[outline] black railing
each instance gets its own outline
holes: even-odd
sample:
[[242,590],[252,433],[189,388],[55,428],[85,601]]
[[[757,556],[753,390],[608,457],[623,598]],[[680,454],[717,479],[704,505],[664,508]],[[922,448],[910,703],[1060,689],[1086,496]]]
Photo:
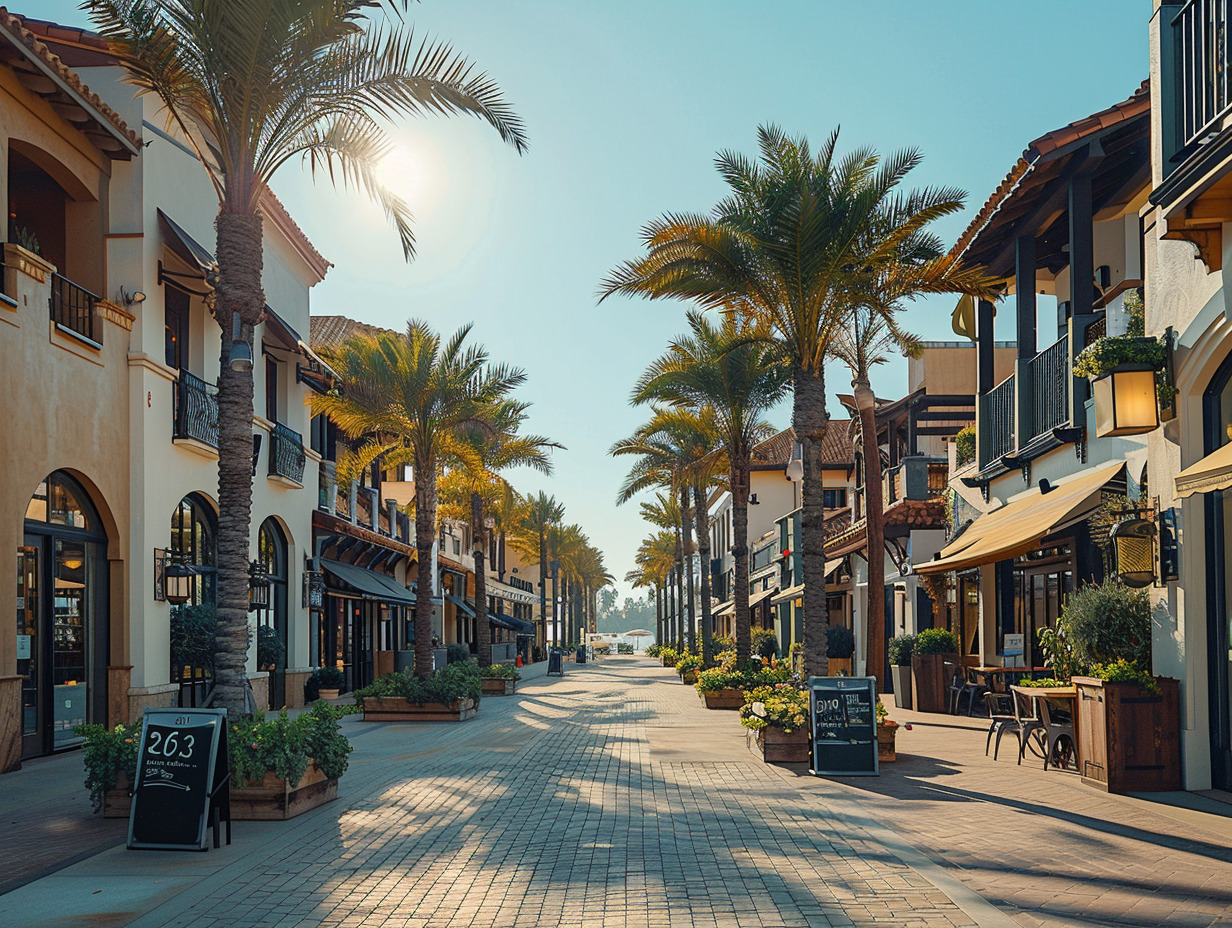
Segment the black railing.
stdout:
[[1015,379],[1012,375],[988,393],[979,397],[979,468],[983,469],[1003,455],[1012,451],[1015,447],[1014,427],[1015,419]]
[[1203,139],[1232,106],[1232,88],[1228,76],[1230,61],[1228,43],[1229,6],[1227,0],[1191,0],[1173,20],[1179,55],[1181,138],[1184,145]]
[[305,454],[301,435],[280,423],[275,423],[271,433],[271,445],[269,459],[269,474],[284,477],[301,484],[305,465]]
[[1042,351],[1028,362],[1032,387],[1033,408],[1032,438],[1041,435],[1056,427],[1068,424],[1070,418],[1069,407],[1070,388],[1072,377],[1072,364],[1069,348],[1069,336],[1065,335],[1052,345]]
[[175,413],[173,437],[179,439],[194,439],[218,448],[219,413],[216,387],[182,369],[179,374],[179,380],[175,385]]
[[51,277],[50,314],[51,320],[58,325],[98,344],[102,342],[102,327],[96,325],[95,306],[99,298],[94,294],[60,275],[53,273]]

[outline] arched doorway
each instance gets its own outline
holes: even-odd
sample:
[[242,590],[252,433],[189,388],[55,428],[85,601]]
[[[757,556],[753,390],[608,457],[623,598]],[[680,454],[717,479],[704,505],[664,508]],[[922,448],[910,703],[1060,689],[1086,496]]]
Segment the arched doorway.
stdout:
[[106,719],[106,674],[109,633],[107,581],[107,540],[98,512],[84,488],[68,474],[57,470],[41,482],[28,503],[24,524],[23,545],[18,549],[17,632],[17,672],[22,678],[22,755],[35,756],[77,745],[81,739],[72,731],[76,725]]
[[196,573],[190,597],[186,603],[171,607],[171,681],[180,684],[179,705],[184,706],[200,706],[208,691],[214,677],[214,631],[216,627],[217,550],[216,546],[217,522],[214,508],[203,495],[192,493],[183,498],[172,512],[169,555],[193,567]]
[[285,680],[288,638],[288,595],[287,544],[285,535],[279,523],[271,517],[262,522],[258,534],[258,564],[268,578],[270,585],[268,604],[256,610],[258,668],[269,672],[269,694],[271,709],[286,705]]
[[[1207,538],[1206,552],[1207,628],[1207,664],[1213,788],[1232,790],[1232,595],[1228,592],[1232,586],[1232,489],[1207,492],[1204,497]],[[1232,440],[1232,373],[1232,357],[1228,358],[1213,377],[1204,394],[1204,455],[1209,455]]]

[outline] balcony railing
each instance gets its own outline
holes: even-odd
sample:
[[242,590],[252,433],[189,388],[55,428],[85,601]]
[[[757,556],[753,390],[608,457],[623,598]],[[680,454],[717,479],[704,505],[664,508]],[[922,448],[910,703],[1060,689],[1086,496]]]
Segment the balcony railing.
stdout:
[[280,423],[275,423],[271,433],[271,445],[269,459],[269,472],[271,476],[281,476],[302,485],[305,464],[305,454],[301,435]]
[[99,298],[91,292],[54,272],[51,276],[50,315],[51,320],[58,325],[97,344],[102,343],[102,327],[96,325],[95,306]]
[[174,439],[192,439],[206,443],[214,448],[218,448],[219,413],[216,387],[182,369],[175,387],[175,406]]
[[983,469],[1003,455],[1013,450],[1015,446],[1014,430],[1015,416],[1015,379],[1012,375],[988,393],[979,397],[979,468]]
[[1228,78],[1230,59],[1227,39],[1229,12],[1227,0],[1190,0],[1173,21],[1179,52],[1181,137],[1185,145],[1201,140],[1227,112],[1232,102],[1232,89]]
[[1072,365],[1069,349],[1069,336],[1065,335],[1052,345],[1042,351],[1028,362],[1032,387],[1033,410],[1032,437],[1038,436],[1069,422],[1069,400],[1072,375]]

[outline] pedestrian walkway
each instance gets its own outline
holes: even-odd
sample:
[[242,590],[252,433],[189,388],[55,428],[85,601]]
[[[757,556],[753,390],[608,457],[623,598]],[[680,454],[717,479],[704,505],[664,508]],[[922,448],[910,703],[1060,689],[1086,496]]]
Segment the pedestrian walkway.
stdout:
[[749,747],[733,712],[709,712],[673,674],[644,658],[620,656],[566,669],[565,678],[526,679],[515,697],[486,698],[475,721],[452,725],[345,723],[356,748],[336,802],[287,823],[236,823],[233,846],[201,854],[105,850],[11,892],[0,901],[0,926],[305,926],[429,928],[456,925],[670,928],[809,928],[813,926],[1232,925],[1232,837],[1215,815],[1184,822],[1138,800],[1104,796],[1071,777],[1015,765],[1012,750],[995,764],[983,758],[983,731],[931,719],[898,736],[906,758],[875,780],[818,780],[800,769],[765,765]]

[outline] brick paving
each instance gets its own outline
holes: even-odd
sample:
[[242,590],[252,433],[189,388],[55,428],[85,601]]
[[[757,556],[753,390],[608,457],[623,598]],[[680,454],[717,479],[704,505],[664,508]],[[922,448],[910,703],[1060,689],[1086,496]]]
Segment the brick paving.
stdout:
[[1012,749],[996,763],[983,758],[983,732],[936,718],[900,734],[900,750],[911,755],[873,780],[819,780],[798,769],[765,765],[748,747],[733,712],[709,712],[671,673],[644,659],[619,657],[584,667],[567,665],[567,677],[527,679],[516,697],[486,699],[476,720],[459,725],[345,723],[356,746],[338,801],[288,823],[237,823],[235,845],[205,854],[136,853],[113,848],[12,892],[0,904],[0,925],[228,926],[434,928],[453,925],[756,928],[852,926],[1232,925],[1232,830],[1227,819],[1162,812],[1152,804],[1100,794],[1067,775],[1014,764]]

